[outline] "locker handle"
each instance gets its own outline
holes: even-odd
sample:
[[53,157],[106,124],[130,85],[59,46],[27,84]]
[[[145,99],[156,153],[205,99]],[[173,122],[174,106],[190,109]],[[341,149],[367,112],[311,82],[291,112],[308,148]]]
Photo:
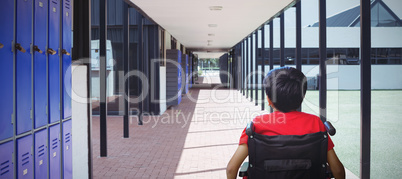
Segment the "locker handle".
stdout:
[[0,49],[4,47],[4,46],[1,42],[0,45]]
[[34,50],[42,54],[43,52],[44,51],[40,50],[38,46],[34,45],[33,47],[33,51]]
[[64,54],[70,56],[70,54],[71,53],[67,52],[67,50],[63,49],[62,52]]
[[55,55],[56,53],[56,51],[51,48],[48,48],[47,51],[48,54]]
[[20,45],[22,44],[16,43],[15,46],[16,49],[21,51],[21,52],[25,53],[27,51]]

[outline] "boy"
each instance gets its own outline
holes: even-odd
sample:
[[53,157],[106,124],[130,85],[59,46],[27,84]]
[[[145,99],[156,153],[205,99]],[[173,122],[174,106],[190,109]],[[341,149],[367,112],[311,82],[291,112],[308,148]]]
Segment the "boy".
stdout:
[[[327,131],[319,117],[309,114],[296,111],[301,105],[307,89],[307,83],[305,75],[300,71],[290,67],[282,67],[271,70],[264,79],[264,85],[269,105],[275,109],[273,113],[257,116],[253,121],[256,133],[267,135],[301,135],[323,131]],[[244,130],[241,136],[238,148],[229,162],[226,170],[228,179],[236,178],[238,169],[244,160],[248,155],[248,137]],[[345,179],[345,172],[342,164],[339,160],[333,148],[335,146],[330,138],[328,140],[328,146],[327,161],[335,179]]]

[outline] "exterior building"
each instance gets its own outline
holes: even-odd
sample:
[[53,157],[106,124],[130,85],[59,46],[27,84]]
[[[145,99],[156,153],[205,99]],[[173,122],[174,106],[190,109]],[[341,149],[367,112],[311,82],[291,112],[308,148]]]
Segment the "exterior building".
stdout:
[[[327,18],[327,57],[328,73],[332,73],[327,77],[333,81],[328,83],[328,89],[335,90],[353,90],[360,89],[359,81],[360,77],[359,65],[360,63],[360,25],[359,21],[360,17],[360,6],[358,5]],[[402,21],[382,0],[374,0],[371,4],[371,32],[372,36],[371,43],[372,48],[371,53],[371,59],[373,72],[372,77],[372,89],[402,89]],[[317,78],[318,73],[319,55],[318,22],[302,28],[302,57],[303,71],[309,78]],[[290,66],[295,65],[295,28],[285,28],[285,64]],[[274,47],[273,51],[274,65],[279,65],[280,61],[280,52],[279,27],[274,30]],[[261,42],[259,42],[259,47],[257,56],[258,64],[261,65]],[[265,65],[269,64],[269,48],[265,48],[266,60]],[[265,44],[269,44],[269,38],[266,38]],[[265,66],[265,72],[269,70],[269,66]],[[269,34],[269,30],[265,30],[266,36]],[[318,84],[315,85],[318,90]]]

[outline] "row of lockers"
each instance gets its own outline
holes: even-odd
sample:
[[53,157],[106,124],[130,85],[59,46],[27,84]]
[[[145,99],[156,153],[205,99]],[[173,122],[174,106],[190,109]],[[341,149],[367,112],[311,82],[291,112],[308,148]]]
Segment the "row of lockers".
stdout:
[[193,81],[192,80],[192,76],[194,76],[193,71],[193,57],[192,55],[182,54],[182,58],[183,58],[181,62],[181,66],[183,67],[183,74],[185,71],[185,86],[183,90],[183,94],[187,94],[188,93],[190,88],[192,88]]
[[[64,179],[72,179],[72,137],[71,133],[72,121],[68,120],[62,123],[62,128],[57,124],[34,133],[33,135],[28,135],[15,140],[16,144],[15,146],[13,141],[0,144],[0,178],[10,179],[15,178],[35,178],[39,179],[48,178],[61,178],[62,175]],[[15,163],[12,159],[16,156]],[[17,172],[13,172],[15,168]],[[13,149],[16,145],[16,150]]]
[[182,75],[182,54],[180,50],[172,49],[170,50],[166,50],[166,57],[168,60],[166,64],[166,92],[167,106],[176,105],[180,104],[181,101],[182,87],[183,80]]
[[[166,64],[166,78],[167,82],[166,87],[166,92],[167,106],[176,105],[180,104],[181,100],[181,94],[187,94],[192,86],[193,80],[192,82],[193,64],[192,66],[193,60],[192,56],[185,54],[181,54],[181,51],[176,49],[170,49],[166,51],[166,55],[168,60]],[[168,100],[173,99],[175,100]]]
[[185,78],[184,81],[185,81],[185,85],[183,90],[183,94],[187,94],[189,89],[189,58],[187,54],[182,54],[182,58],[183,58],[181,62],[181,65],[183,69],[182,68],[183,72],[183,76],[184,74],[183,78]]
[[[3,86],[0,89],[0,146],[0,178],[72,178],[72,145],[71,130],[72,126],[71,115],[71,46],[72,0],[0,0],[0,81]],[[63,122],[63,119],[70,119]]]
[[[11,137],[15,135],[19,135],[37,128],[58,122],[62,119],[67,119],[71,117],[71,46],[72,0],[0,0],[0,7],[0,83],[2,86],[0,89],[0,110],[0,141]],[[14,134],[14,124],[16,129]]]

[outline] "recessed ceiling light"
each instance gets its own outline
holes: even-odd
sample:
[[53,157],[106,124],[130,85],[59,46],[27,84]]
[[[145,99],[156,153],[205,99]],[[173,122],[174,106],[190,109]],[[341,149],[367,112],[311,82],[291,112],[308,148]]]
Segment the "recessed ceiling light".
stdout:
[[208,24],[209,27],[217,27],[217,24]]
[[208,36],[215,36],[215,34],[208,34]]
[[221,6],[211,6],[208,8],[212,11],[218,11],[222,10],[223,7]]

